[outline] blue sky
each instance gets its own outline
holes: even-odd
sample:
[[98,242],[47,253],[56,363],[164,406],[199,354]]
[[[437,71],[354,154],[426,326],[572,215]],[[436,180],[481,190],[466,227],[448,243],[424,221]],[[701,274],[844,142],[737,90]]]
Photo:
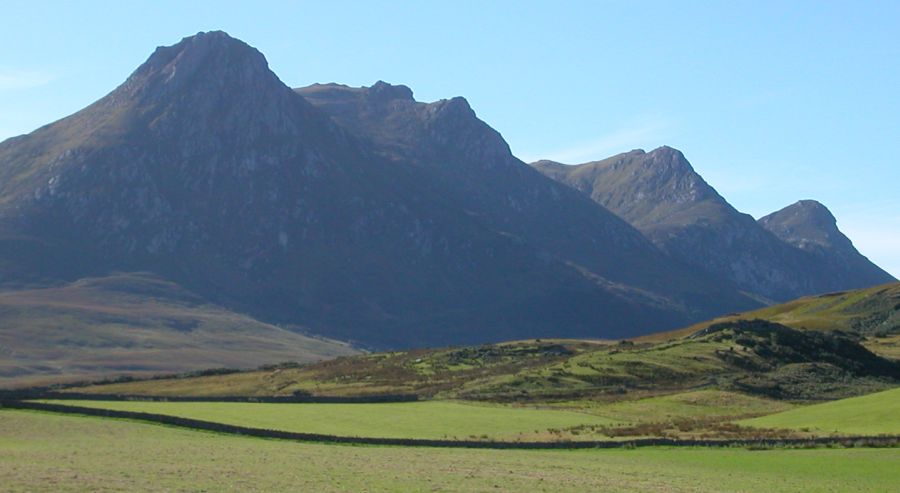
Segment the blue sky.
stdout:
[[526,160],[549,158],[573,163],[597,159],[635,148],[651,149],[665,144],[681,149],[697,170],[738,209],[758,217],[800,199],[811,198],[825,202],[862,253],[900,277],[900,166],[896,155],[900,136],[900,2],[801,1],[643,2],[458,1],[448,2],[253,2],[22,2],[6,0],[0,32],[0,139],[23,133],[82,108],[114,88],[159,45],[168,45],[199,31],[222,29],[258,48],[284,83],[295,87],[323,81],[367,86],[380,79],[409,85],[421,101],[464,95],[481,117],[504,135],[516,155]]

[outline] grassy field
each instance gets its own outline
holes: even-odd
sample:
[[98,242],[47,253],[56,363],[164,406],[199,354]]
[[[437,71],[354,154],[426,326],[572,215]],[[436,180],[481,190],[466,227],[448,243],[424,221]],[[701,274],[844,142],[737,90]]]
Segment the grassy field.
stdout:
[[508,441],[597,440],[648,437],[689,438],[747,438],[815,436],[835,434],[856,435],[900,434],[900,392],[900,388],[865,396],[805,406],[735,392],[709,389],[612,401],[586,400],[548,402],[529,405],[495,405],[443,400],[397,403],[357,404],[279,404],[257,403],[119,401],[43,401],[59,404],[169,415],[255,428],[356,437],[438,439],[486,439]]
[[120,420],[16,411],[0,411],[0,483],[5,491],[323,491],[517,491],[694,492],[703,491],[736,492],[762,491],[771,492],[873,492],[892,491],[900,481],[900,449],[828,449],[749,451],[740,449],[661,449],[558,451],[511,451],[317,445],[212,434]]
[[617,423],[607,418],[578,412],[466,404],[449,401],[432,401],[405,403],[356,404],[294,404],[154,402],[54,401],[61,404],[171,415],[256,428],[346,436],[357,436],[391,438],[407,438],[458,439],[485,438],[507,440],[551,440],[548,430],[587,425],[609,425]]
[[597,440],[649,437],[690,438],[748,438],[809,436],[808,426],[801,427],[772,425],[734,426],[733,421],[779,413],[793,408],[794,404],[733,392],[709,389],[618,401],[597,401],[585,400],[552,402],[530,405],[495,405],[439,400],[403,403],[359,404],[275,404],[253,403],[120,401],[43,401],[59,404],[170,415],[256,428],[346,436],[393,438],[453,439],[486,439],[508,441],[544,441]]
[[769,428],[808,429],[818,432],[861,435],[900,434],[900,388],[892,390],[820,404],[803,407],[767,416],[741,421],[743,425]]
[[795,406],[786,402],[751,396],[734,392],[715,390],[701,390],[673,394],[612,402],[576,401],[553,403],[555,408],[579,410],[607,418],[614,421],[625,423],[661,422],[686,418],[733,418],[771,414],[791,409]]

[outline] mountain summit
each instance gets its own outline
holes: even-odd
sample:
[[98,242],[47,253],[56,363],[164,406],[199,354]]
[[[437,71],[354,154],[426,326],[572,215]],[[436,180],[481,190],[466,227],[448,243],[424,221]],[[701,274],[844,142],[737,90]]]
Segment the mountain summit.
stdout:
[[783,240],[801,249],[808,250],[837,248],[842,250],[853,247],[851,241],[837,228],[836,219],[824,205],[814,200],[801,200],[793,204],[759,219],[760,224]]
[[539,161],[531,165],[546,175],[570,185],[588,195],[646,233],[661,229],[670,229],[673,223],[688,224],[696,221],[702,212],[719,219],[735,212],[720,195],[697,174],[681,152],[665,145],[648,153],[640,149],[617,155],[604,160],[574,166],[548,161]]
[[[836,228],[833,216],[820,204],[798,203],[793,211],[785,209],[756,223],[751,216],[738,212],[696,172],[681,152],[668,146],[648,152],[637,150],[581,165],[566,165],[550,161],[539,161],[531,165],[546,175],[579,190],[638,228],[659,247],[676,258],[721,279],[728,279],[749,292],[768,300],[787,300],[808,294],[863,287],[891,281],[891,277],[863,258]],[[823,242],[835,247],[812,256],[809,246]],[[838,257],[853,258],[853,262],[832,262]]]
[[117,91],[133,96],[156,99],[191,86],[211,94],[219,93],[223,90],[241,91],[251,89],[262,89],[271,90],[281,83],[269,69],[266,59],[259,51],[221,31],[214,31],[185,38],[174,46],[158,47],[145,63],[140,66]]
[[824,205],[814,200],[801,200],[789,206],[759,219],[758,223],[785,242],[813,256],[820,262],[827,266],[827,270],[837,276],[842,276],[841,285],[852,286],[862,286],[896,281],[892,276],[871,262],[854,247],[850,239],[838,229],[835,217]]
[[131,112],[148,130],[185,140],[194,136],[205,138],[210,135],[224,141],[241,140],[247,142],[270,139],[310,130],[310,125],[322,125],[306,102],[296,98],[269,68],[265,57],[254,48],[219,31],[193,35],[172,46],[159,48],[119,87],[100,102],[104,112],[114,108]]

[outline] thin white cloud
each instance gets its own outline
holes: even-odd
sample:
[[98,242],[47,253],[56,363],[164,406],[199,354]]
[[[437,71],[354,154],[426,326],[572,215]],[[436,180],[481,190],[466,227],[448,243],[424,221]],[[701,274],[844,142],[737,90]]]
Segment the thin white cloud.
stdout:
[[637,148],[654,148],[664,144],[667,136],[672,127],[666,120],[655,118],[623,126],[607,134],[587,142],[578,143],[570,147],[547,153],[541,156],[531,156],[525,161],[532,161],[538,159],[548,159],[565,163],[577,163],[602,159],[618,153],[627,151]]
[[0,91],[8,91],[26,89],[37,87],[48,84],[56,78],[54,75],[40,71],[4,68],[0,68]]

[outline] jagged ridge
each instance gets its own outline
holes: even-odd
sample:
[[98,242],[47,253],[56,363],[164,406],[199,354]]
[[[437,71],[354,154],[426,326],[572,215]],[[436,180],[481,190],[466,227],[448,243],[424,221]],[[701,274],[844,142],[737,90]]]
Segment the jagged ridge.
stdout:
[[[666,146],[647,153],[639,149],[600,161],[571,166],[549,161],[539,161],[531,165],[546,175],[581,191],[633,224],[657,245],[675,257],[722,279],[728,279],[761,297],[773,300],[785,300],[808,294],[863,287],[888,282],[893,279],[856,252],[834,225],[833,216],[821,207],[813,226],[792,226],[800,236],[790,239],[781,235],[772,218],[762,220],[759,224],[749,216],[736,210],[696,173],[680,151]],[[810,249],[799,245],[824,241],[835,242],[835,249],[811,254]],[[779,217],[801,217],[791,212]],[[801,215],[806,221],[812,220],[809,215]]]

